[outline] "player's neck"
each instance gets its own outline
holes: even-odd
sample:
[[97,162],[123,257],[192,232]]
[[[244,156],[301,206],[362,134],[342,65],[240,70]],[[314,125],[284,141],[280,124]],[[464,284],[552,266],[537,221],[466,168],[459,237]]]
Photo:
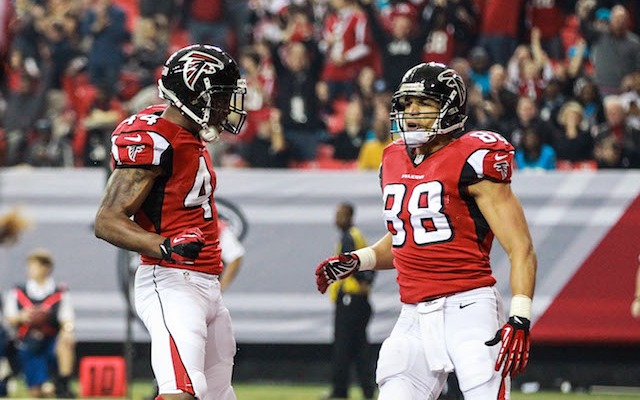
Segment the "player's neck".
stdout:
[[428,156],[436,152],[444,147],[453,141],[454,137],[451,135],[436,135],[433,140],[416,149],[415,154],[421,154],[425,156]]
[[185,116],[178,108],[173,106],[168,106],[162,114],[162,118],[172,122],[180,126],[186,130],[195,134],[199,132],[200,128],[197,124]]

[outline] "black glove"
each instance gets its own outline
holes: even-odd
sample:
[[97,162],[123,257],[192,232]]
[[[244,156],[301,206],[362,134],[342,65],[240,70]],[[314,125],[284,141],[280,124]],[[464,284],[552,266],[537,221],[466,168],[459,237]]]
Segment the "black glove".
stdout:
[[189,228],[177,235],[166,239],[160,246],[163,260],[178,264],[187,265],[193,265],[205,243],[205,239],[202,232],[199,228]]
[[493,346],[502,341],[501,348],[495,366],[495,370],[500,372],[503,362],[502,376],[505,377],[508,375],[513,376],[524,371],[528,363],[530,348],[530,321],[525,318],[517,316],[511,316],[508,321],[502,328],[498,330],[494,338],[484,343],[488,346]]

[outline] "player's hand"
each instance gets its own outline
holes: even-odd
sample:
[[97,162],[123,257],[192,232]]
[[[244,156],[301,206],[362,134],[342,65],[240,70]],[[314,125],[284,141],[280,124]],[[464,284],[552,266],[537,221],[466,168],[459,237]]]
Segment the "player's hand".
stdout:
[[517,316],[511,316],[508,321],[502,328],[498,330],[494,338],[484,343],[488,346],[493,346],[502,341],[501,348],[495,366],[495,370],[499,371],[502,366],[502,376],[515,376],[516,374],[524,372],[528,362],[530,349],[530,321],[525,318]]
[[178,264],[189,265],[193,265],[205,243],[205,239],[202,232],[199,228],[189,228],[177,235],[166,239],[160,246],[163,260]]
[[359,270],[360,265],[360,261],[357,255],[353,253],[345,253],[332,257],[326,259],[319,264],[316,269],[316,282],[318,291],[324,294],[330,284],[346,278]]

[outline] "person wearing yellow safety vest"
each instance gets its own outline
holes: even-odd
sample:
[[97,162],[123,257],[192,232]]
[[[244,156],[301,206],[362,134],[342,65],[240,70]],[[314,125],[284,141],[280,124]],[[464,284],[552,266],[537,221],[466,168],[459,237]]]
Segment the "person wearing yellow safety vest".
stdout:
[[[372,309],[369,300],[369,295],[375,275],[375,271],[363,271],[354,274],[348,278],[334,283],[329,288],[329,296],[335,304],[334,327],[334,338],[332,358],[332,391],[329,398],[348,398],[350,367],[355,364],[357,377],[365,399],[373,399],[375,387],[373,369],[370,354],[370,345],[367,338],[366,329],[372,314]],[[353,225],[354,208],[352,204],[344,202],[337,205],[335,225],[341,231],[341,237],[337,247],[336,254],[353,251],[367,246],[366,240],[359,229]]]

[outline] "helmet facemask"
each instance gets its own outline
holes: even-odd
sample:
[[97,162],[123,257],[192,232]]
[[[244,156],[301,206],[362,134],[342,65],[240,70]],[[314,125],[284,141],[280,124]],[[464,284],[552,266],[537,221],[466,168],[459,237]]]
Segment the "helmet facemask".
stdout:
[[[466,116],[461,121],[450,124],[445,124],[450,114],[457,114],[457,110],[452,112],[451,107],[452,102],[457,92],[451,92],[449,98],[433,93],[403,91],[399,91],[394,96],[392,102],[392,111],[390,115],[391,123],[391,134],[394,135],[400,134],[406,146],[413,148],[417,148],[433,140],[436,135],[448,134],[463,128]],[[431,112],[413,112],[409,115],[405,112],[406,106],[406,101],[408,97],[425,98],[435,100],[439,105],[439,111]],[[430,127],[426,124],[421,120],[431,121]],[[414,121],[408,124],[407,120]]]
[[244,97],[246,93],[246,83],[244,79],[238,79],[237,86],[221,85],[209,85],[209,79],[205,77],[204,82],[207,89],[203,91],[189,104],[182,103],[173,92],[164,87],[162,80],[158,81],[160,97],[170,101],[175,106],[180,109],[182,113],[201,127],[199,134],[204,141],[218,141],[221,129],[233,134],[239,134],[248,114],[244,110]]

